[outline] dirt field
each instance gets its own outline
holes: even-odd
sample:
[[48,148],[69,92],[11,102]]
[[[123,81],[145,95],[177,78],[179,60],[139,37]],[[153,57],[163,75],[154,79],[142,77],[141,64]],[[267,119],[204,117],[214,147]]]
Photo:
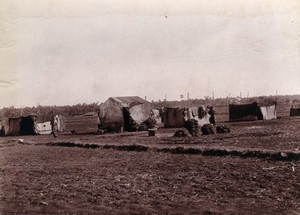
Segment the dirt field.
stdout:
[[270,121],[235,123],[227,123],[232,132],[228,134],[219,134],[194,138],[175,138],[171,136],[175,129],[161,129],[156,137],[148,137],[146,132],[117,135],[61,135],[56,139],[49,135],[14,137],[0,137],[0,183],[1,187],[0,204],[2,214],[296,214],[300,214],[300,120],[299,118]]

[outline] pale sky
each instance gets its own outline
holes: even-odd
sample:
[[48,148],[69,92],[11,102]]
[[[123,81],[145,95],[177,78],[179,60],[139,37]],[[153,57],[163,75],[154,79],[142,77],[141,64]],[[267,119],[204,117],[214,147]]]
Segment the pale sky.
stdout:
[[163,100],[166,94],[168,100],[180,100],[180,94],[186,96],[189,91],[190,98],[202,98],[214,92],[215,97],[237,96],[241,92],[244,97],[249,91],[249,96],[274,95],[278,88],[278,94],[300,94],[300,0],[151,0],[35,0],[0,0],[0,108],[4,106],[67,105],[82,103],[102,102],[111,96],[125,96],[136,95],[149,100]]

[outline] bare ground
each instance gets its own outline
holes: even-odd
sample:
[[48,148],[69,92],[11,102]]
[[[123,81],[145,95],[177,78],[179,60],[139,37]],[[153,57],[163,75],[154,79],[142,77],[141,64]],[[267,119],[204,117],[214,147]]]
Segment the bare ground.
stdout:
[[[0,139],[0,183],[1,187],[0,204],[2,214],[300,214],[300,158],[299,154],[300,140],[300,120],[296,118],[264,122],[228,123],[232,131],[228,134],[219,134],[194,138],[175,138],[171,137],[173,129],[161,129],[156,137],[148,137],[146,132],[118,135],[61,135],[56,139],[49,135],[17,137],[4,137]],[[19,138],[23,138],[23,143],[19,143]],[[209,155],[208,151],[215,152]]]

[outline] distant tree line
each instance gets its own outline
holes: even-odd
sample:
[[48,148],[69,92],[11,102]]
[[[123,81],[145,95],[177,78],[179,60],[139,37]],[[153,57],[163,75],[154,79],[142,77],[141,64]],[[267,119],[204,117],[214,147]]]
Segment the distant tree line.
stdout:
[[87,104],[83,103],[85,104],[80,104],[69,106],[43,106],[39,105],[35,107],[16,108],[12,106],[3,108],[0,111],[1,115],[1,119],[5,119],[6,118],[23,116],[32,115],[37,115],[37,121],[41,122],[50,121],[51,117],[56,114],[66,116],[70,116],[84,114],[90,112],[99,112],[99,104],[97,103]]
[[[291,104],[300,106],[300,95],[282,95],[278,96],[265,96],[245,98],[241,98],[237,97],[233,98],[211,98],[207,97],[204,99],[192,99],[177,101],[152,101],[151,104],[152,108],[173,107],[190,107],[204,105],[221,106],[225,106],[234,103],[250,103],[254,102],[263,103],[274,103],[272,102]],[[0,109],[0,120],[7,118],[31,115],[37,115],[37,121],[42,122],[49,121],[53,115],[58,114],[58,115],[69,116],[84,114],[90,112],[99,112],[99,105],[98,101],[97,103],[85,104],[86,103],[81,104],[64,106],[43,106],[39,105],[35,107],[14,108],[13,106]]]
[[262,96],[256,97],[242,98],[238,97],[216,98],[212,99],[214,98],[207,97],[204,99],[192,99],[177,101],[160,101],[160,100],[156,102],[154,101],[151,102],[152,108],[173,107],[190,107],[203,105],[206,106],[225,106],[231,104],[244,104],[248,103],[257,102],[263,104],[272,104],[276,102],[279,103],[293,104],[300,105],[300,95],[281,95],[279,96]]

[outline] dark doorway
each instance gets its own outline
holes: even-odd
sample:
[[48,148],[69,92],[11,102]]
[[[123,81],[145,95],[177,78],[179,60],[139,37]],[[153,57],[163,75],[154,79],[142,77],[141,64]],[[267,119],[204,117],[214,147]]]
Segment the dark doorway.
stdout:
[[32,117],[28,116],[29,117],[23,117],[21,118],[20,127],[20,135],[34,135],[35,133],[34,125],[34,121]]
[[124,127],[124,131],[130,131],[131,129],[131,119],[130,114],[128,108],[123,107],[123,113]]

